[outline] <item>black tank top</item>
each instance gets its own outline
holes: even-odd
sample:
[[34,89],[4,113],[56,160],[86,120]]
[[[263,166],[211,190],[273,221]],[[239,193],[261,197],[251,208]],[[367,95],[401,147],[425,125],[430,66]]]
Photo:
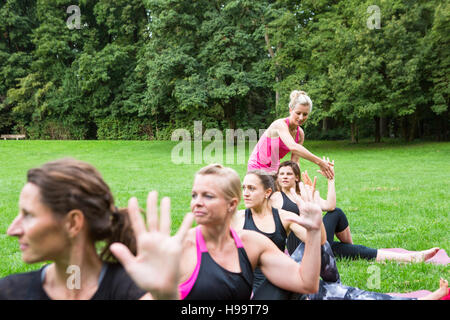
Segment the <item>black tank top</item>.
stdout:
[[189,300],[249,300],[252,293],[253,273],[253,269],[241,241],[235,231],[230,229],[238,250],[239,261],[241,272],[236,273],[227,270],[215,262],[208,252],[201,231],[200,227],[197,227],[196,234],[197,258],[197,265],[191,277],[184,283],[179,286],[182,299]]
[[[299,215],[299,210],[297,204],[290,199],[285,193],[281,191],[281,192],[283,199],[283,204],[282,209],[292,212],[298,215]],[[291,255],[302,242],[301,240],[297,238],[293,232],[291,232],[287,238],[286,247],[288,251],[289,255]]]
[[281,191],[281,194],[283,198],[283,204],[282,209],[288,211],[295,213],[298,215],[299,215],[299,210],[297,204],[290,199],[285,193]]
[[275,231],[272,233],[267,233],[262,231],[258,229],[253,220],[252,213],[250,209],[245,209],[245,220],[243,229],[252,230],[256,231],[266,236],[273,241],[280,250],[284,251],[285,246],[287,237],[286,232],[279,216],[278,210],[272,207],[272,212],[275,224]]
[[[284,252],[284,250],[286,243],[286,232],[279,216],[278,210],[272,207],[272,212],[275,224],[275,231],[272,233],[267,233],[262,231],[257,228],[252,217],[252,213],[250,209],[245,209],[245,220],[243,229],[252,230],[260,233],[271,239],[280,250]],[[259,267],[257,267],[254,272],[253,287],[253,291],[256,292],[257,290],[266,279],[266,278]]]

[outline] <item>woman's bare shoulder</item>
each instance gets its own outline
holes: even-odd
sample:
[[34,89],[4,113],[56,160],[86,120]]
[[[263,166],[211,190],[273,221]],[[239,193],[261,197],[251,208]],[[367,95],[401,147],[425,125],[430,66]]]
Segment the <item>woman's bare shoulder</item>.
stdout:
[[278,130],[283,129],[283,128],[287,129],[287,125],[284,119],[278,119],[274,121],[273,121],[267,130],[267,135],[270,137],[278,137]]

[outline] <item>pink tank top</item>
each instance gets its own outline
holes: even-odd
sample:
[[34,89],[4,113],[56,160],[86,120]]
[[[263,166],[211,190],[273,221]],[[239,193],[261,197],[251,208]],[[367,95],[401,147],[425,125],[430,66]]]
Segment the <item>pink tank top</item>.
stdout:
[[[252,153],[249,158],[247,171],[256,170],[263,170],[267,172],[277,172],[281,160],[290,150],[283,142],[280,137],[274,138],[267,137],[266,132],[263,135],[259,140]],[[300,129],[301,128],[297,127],[297,132],[295,140],[297,144],[299,141]],[[289,127],[289,118],[284,119]]]
[[[245,299],[250,299],[253,280],[253,270],[246,254],[241,240],[235,231],[230,227],[231,234],[235,242],[238,252],[241,269],[240,273],[231,272],[218,265],[210,258],[206,244],[201,232],[200,226],[196,226],[196,233],[197,264],[191,276],[183,283],[179,285],[178,289],[182,300],[188,296],[192,299],[199,299],[199,297],[205,299],[225,299],[228,293],[232,295],[226,299],[239,299],[240,296]],[[197,291],[192,293],[195,283],[197,283]],[[238,288],[240,288],[239,292],[232,292]],[[225,280],[220,277],[225,273]],[[230,288],[226,287],[230,284]]]

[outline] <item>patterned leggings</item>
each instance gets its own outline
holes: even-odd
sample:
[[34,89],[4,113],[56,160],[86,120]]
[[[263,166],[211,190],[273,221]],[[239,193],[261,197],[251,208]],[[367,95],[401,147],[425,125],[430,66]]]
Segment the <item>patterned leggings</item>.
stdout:
[[[319,291],[314,294],[309,294],[308,297],[311,300],[416,300],[411,298],[396,297],[381,293],[367,291],[357,288],[346,286],[341,283],[334,256],[331,247],[327,241],[322,247],[321,254],[322,258],[321,262],[321,271],[320,275],[322,279],[319,285]],[[301,243],[291,256],[296,262],[300,263],[303,257],[305,247],[304,243]],[[291,298],[304,298],[297,296],[291,296]]]

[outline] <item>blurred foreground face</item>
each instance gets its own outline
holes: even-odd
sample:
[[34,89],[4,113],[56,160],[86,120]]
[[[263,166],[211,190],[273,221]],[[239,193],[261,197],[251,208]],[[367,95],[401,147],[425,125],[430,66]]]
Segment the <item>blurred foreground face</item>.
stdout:
[[31,183],[27,183],[23,188],[20,195],[19,204],[19,213],[7,230],[7,234],[18,238],[23,261],[27,263],[32,263],[50,260],[53,261],[63,257],[64,250],[69,244],[69,240],[64,230],[64,226],[63,219],[58,220],[48,207],[41,203],[40,198],[40,191],[38,187]]

